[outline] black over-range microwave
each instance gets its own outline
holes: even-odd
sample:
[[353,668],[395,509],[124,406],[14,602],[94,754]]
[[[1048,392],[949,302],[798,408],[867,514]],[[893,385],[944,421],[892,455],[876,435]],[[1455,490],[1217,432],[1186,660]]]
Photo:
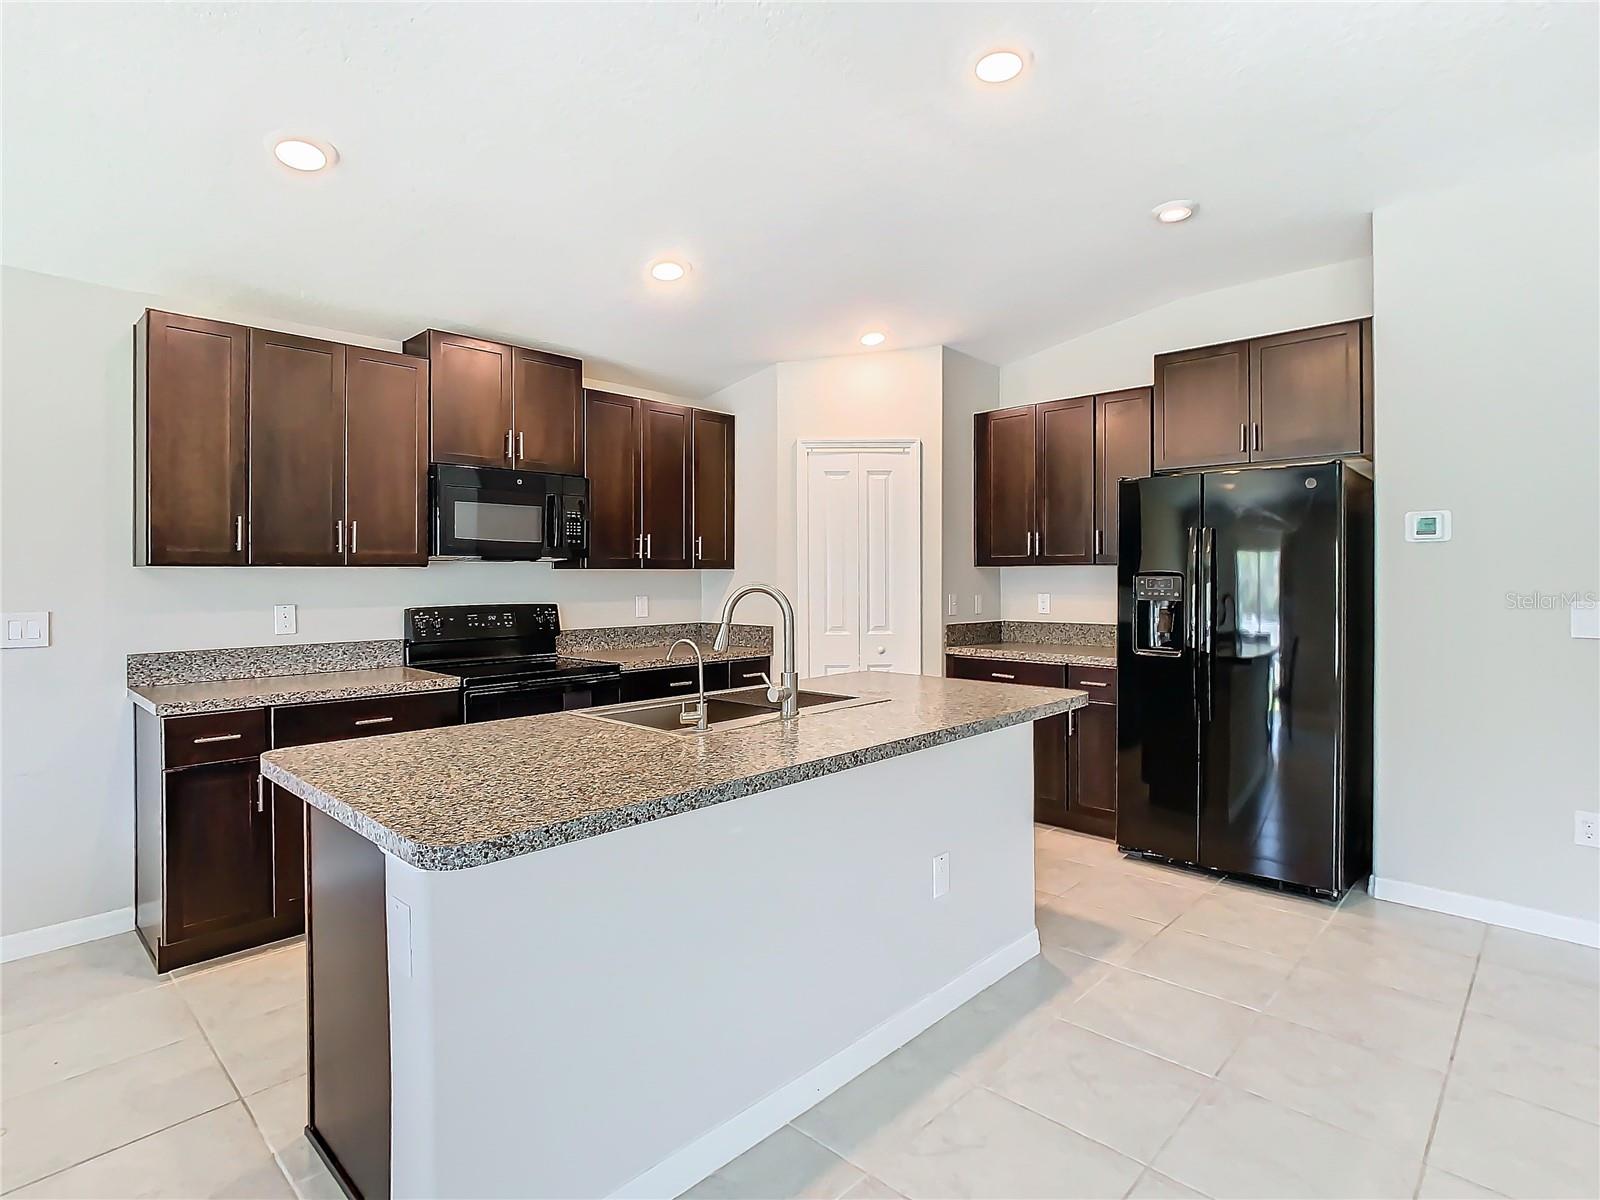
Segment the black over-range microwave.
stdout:
[[581,559],[587,548],[589,485],[585,477],[509,469],[437,464],[430,469],[430,493],[433,521],[431,553],[434,557],[532,561]]

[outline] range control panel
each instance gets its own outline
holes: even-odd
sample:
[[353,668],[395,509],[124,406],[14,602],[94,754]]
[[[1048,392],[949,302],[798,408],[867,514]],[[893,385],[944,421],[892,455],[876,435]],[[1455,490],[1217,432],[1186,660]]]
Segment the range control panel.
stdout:
[[553,639],[560,629],[557,605],[551,604],[512,604],[499,606],[452,606],[406,609],[404,616],[404,637],[407,643],[489,639],[523,638],[542,635]]

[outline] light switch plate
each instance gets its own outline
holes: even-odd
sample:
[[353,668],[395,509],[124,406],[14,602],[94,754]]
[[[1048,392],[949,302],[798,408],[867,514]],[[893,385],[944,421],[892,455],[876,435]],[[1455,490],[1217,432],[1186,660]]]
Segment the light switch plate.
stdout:
[[635,597],[635,618],[644,618],[648,617],[649,602],[647,595],[639,595]]
[[1050,610],[1050,593],[1037,593],[1037,612],[1040,614],[1049,614]]
[[981,594],[974,594],[973,609],[974,615],[981,615],[983,610],[983,598]]
[[297,615],[296,606],[292,604],[276,605],[273,610],[274,622],[274,633],[278,636],[289,636],[297,633]]
[[50,612],[18,612],[3,614],[3,648],[43,648],[50,646]]
[[949,593],[947,603],[949,617],[958,615],[958,602],[956,593]]

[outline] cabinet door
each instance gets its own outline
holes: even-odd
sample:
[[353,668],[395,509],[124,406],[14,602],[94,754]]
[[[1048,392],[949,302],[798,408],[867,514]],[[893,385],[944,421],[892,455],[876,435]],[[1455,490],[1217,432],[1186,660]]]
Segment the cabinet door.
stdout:
[[583,410],[582,361],[568,357],[524,348],[513,348],[512,386],[515,440],[515,464],[518,468],[565,474],[581,474],[583,470]]
[[676,405],[647,400],[641,402],[642,531],[644,535],[644,564],[646,568],[667,569],[691,567],[690,466],[691,425],[693,410]]
[[693,416],[692,457],[693,538],[694,566],[709,569],[733,569],[734,562],[734,416],[724,413],[695,410]]
[[1068,826],[1070,750],[1071,737],[1067,715],[1061,715],[1035,721],[1033,725],[1034,745],[1034,785],[1035,789],[1034,818],[1037,822],[1062,827]]
[[1248,462],[1248,429],[1250,421],[1249,358],[1246,343],[1241,342],[1157,356],[1155,360],[1154,407],[1154,464],[1157,470]]
[[1119,480],[1149,477],[1151,470],[1152,396],[1149,387],[1095,396],[1095,489],[1095,563],[1114,564],[1117,560]]
[[140,533],[144,562],[150,565],[243,565],[247,560],[244,526],[247,502],[247,372],[249,331],[245,327],[154,311],[146,312],[135,335],[137,432],[144,477],[135,484],[144,490]]
[[642,564],[640,517],[640,400],[599,391],[585,392],[585,473],[590,482],[590,523],[586,564],[590,568],[639,568]]
[[250,337],[249,406],[250,512],[248,526],[249,561],[255,565],[335,565],[343,562],[345,462],[345,347],[335,343],[253,329]]
[[1359,454],[1362,450],[1362,379],[1360,322],[1350,322],[1251,340],[1249,347],[1253,461]]
[[405,353],[428,357],[430,367],[431,462],[498,467],[510,467],[513,436],[512,403],[512,350],[505,345],[430,329],[404,343]]
[[165,910],[163,941],[169,943],[210,935],[273,917],[273,867],[272,818],[266,811],[255,760],[193,767],[167,772],[164,780]]
[[1115,836],[1117,747],[1116,738],[1116,705],[1092,702],[1073,712],[1073,729],[1068,750],[1068,788],[1065,826],[1074,830],[1106,837]]
[[1036,524],[1035,561],[1052,565],[1079,565],[1093,562],[1095,550],[1094,500],[1095,494],[1094,400],[1091,395],[1037,405],[1035,425],[1038,450],[1036,473]]
[[305,885],[304,843],[305,803],[302,798],[268,783],[265,787],[271,810],[273,857],[273,917],[281,921],[304,921]]
[[1034,406],[1027,406],[975,415],[975,544],[977,565],[1016,565],[1034,562],[1036,441]]
[[417,357],[355,347],[346,347],[347,470],[345,552],[350,565],[426,565],[428,559],[427,484],[429,362]]

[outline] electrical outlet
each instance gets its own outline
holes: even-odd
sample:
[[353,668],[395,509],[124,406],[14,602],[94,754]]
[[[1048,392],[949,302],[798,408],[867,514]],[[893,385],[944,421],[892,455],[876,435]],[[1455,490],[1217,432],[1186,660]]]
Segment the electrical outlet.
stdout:
[[949,617],[958,615],[958,601],[956,593],[949,593],[947,605]]
[[983,598],[981,594],[974,594],[973,609],[974,615],[981,615],[983,610]]
[[297,634],[297,619],[296,606],[292,604],[276,605],[273,610],[274,620],[274,634],[278,636],[287,636]]
[[932,861],[932,895],[935,900],[948,893],[950,884],[950,871],[949,852],[936,855]]
[[3,614],[4,643],[4,648],[41,648],[50,646],[50,612],[18,612]]
[[640,619],[648,617],[649,609],[649,600],[647,595],[639,595],[635,597],[635,617]]
[[1037,593],[1037,612],[1040,614],[1049,614],[1050,610],[1050,593]]
[[1576,844],[1591,847],[1600,847],[1600,813],[1576,811],[1574,815],[1575,819],[1575,832],[1574,839]]

